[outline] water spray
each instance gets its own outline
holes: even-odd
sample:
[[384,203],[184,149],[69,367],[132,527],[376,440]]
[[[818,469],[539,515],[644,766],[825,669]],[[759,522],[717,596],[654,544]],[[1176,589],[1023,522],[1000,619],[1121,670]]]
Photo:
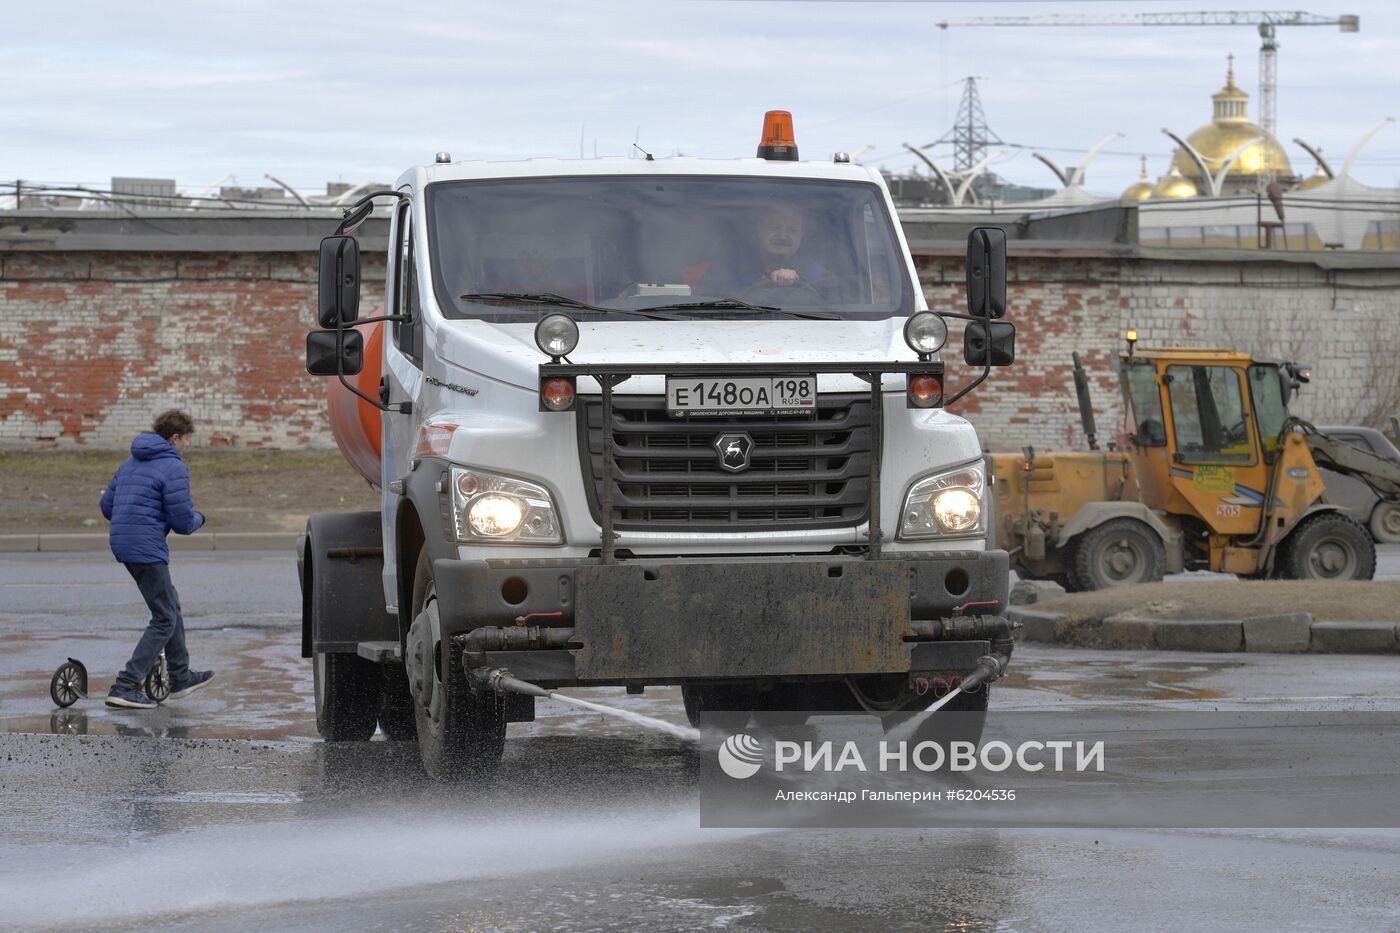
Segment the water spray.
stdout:
[[[935,622],[917,621],[910,624],[916,639],[923,640],[978,637],[991,638],[991,653],[980,657],[974,669],[955,686],[921,713],[920,720],[944,707],[960,694],[972,692],[999,679],[1008,667],[1013,646],[1012,633],[1016,625],[1003,618],[989,619],[954,618]],[[473,669],[472,676],[481,687],[499,693],[514,693],[537,698],[553,699],[575,707],[600,713],[671,735],[684,741],[696,742],[704,738],[701,730],[559,693],[516,678],[506,668],[493,668],[483,665]],[[483,627],[463,636],[463,662],[484,660],[485,651],[494,651],[567,647],[573,636],[573,629],[533,626],[512,628]]]
[[538,698],[553,699],[569,705],[615,717],[648,728],[666,733],[684,741],[697,742],[704,736],[701,730],[668,722],[631,711],[616,708],[551,691],[516,678],[503,668],[483,668],[473,672],[479,683],[493,691],[515,693]]

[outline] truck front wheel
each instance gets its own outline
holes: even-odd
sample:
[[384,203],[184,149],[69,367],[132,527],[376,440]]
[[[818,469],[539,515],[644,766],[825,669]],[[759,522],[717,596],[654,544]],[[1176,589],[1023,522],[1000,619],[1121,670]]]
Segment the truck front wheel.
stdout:
[[[437,599],[429,555],[425,546],[418,559],[413,590],[414,620],[407,637],[406,667],[415,715],[417,736],[424,768],[433,779],[444,782],[486,777],[493,774],[503,753],[506,724],[504,700],[496,693],[471,687],[456,653],[440,639]],[[446,682],[439,676],[441,652],[451,652]]]
[[382,679],[377,665],[355,654],[318,652],[313,657],[313,674],[317,730],[326,741],[368,741],[375,732],[382,695]]

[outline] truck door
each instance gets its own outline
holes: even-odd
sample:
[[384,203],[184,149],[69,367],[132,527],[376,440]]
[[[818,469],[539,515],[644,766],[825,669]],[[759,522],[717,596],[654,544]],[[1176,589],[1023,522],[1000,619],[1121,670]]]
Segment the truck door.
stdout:
[[[384,588],[388,605],[395,606],[398,594],[397,573],[399,556],[395,551],[395,534],[402,497],[390,492],[390,483],[404,476],[415,440],[416,428],[415,411],[421,401],[423,329],[415,262],[412,203],[406,200],[398,204],[391,227],[386,289],[386,314],[410,316],[410,321],[392,323],[385,340],[384,395],[387,402],[411,401],[414,410],[404,414],[394,410],[383,413],[383,449],[381,459],[383,502]],[[417,555],[406,555],[405,559],[414,560]]]
[[1258,530],[1267,485],[1248,411],[1241,372],[1230,365],[1169,365],[1163,377],[1170,403],[1173,435],[1171,474],[1173,486],[1217,535],[1244,535]]

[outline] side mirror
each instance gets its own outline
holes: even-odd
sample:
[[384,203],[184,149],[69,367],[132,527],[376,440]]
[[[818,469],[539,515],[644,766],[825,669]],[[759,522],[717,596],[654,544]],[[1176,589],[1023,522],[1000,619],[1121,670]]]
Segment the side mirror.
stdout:
[[364,357],[363,335],[357,329],[311,331],[307,334],[306,349],[306,368],[310,374],[319,376],[356,375],[363,369]]
[[1006,233],[1001,227],[978,227],[969,233],[966,261],[968,315],[984,318],[1002,318],[1006,307]]
[[322,239],[320,246],[318,305],[318,321],[322,328],[336,328],[354,322],[358,316],[360,266],[357,240],[347,236],[332,236]]
[[995,367],[1011,365],[1014,361],[1015,324],[1005,321],[969,322],[964,333],[964,361],[969,366],[991,366]]

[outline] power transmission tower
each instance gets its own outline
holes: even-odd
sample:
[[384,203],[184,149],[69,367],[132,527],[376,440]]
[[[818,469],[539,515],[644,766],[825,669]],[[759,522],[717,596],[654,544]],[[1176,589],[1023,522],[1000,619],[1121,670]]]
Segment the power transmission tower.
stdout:
[[1003,144],[1002,140],[988,127],[979,94],[976,76],[969,76],[963,79],[964,86],[954,127],[932,145],[951,143],[954,148],[954,171],[967,171],[980,163],[985,156],[987,147],[992,144]]

